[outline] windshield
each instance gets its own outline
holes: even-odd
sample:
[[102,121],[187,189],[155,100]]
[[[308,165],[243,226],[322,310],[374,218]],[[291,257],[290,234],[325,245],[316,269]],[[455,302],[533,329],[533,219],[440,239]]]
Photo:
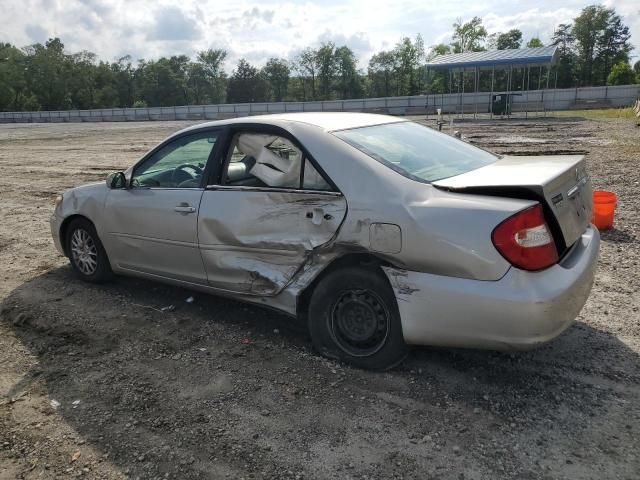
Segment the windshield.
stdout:
[[419,181],[430,182],[461,174],[495,162],[499,157],[486,151],[417,123],[407,121],[332,132],[336,136],[380,162],[405,176]]

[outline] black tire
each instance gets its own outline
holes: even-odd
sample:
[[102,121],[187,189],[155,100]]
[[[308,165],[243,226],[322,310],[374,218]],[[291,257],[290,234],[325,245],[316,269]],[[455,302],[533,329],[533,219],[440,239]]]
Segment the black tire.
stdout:
[[349,267],[332,271],[320,280],[313,292],[310,300],[308,316],[310,334],[314,348],[321,354],[329,358],[337,359],[361,368],[372,370],[388,370],[399,364],[407,356],[408,348],[404,341],[398,308],[393,291],[383,273],[375,268]]
[[82,218],[72,220],[66,231],[66,237],[65,241],[66,249],[72,268],[77,276],[85,281],[93,283],[101,283],[112,279],[112,273],[109,260],[105,250],[92,223],[86,219]]

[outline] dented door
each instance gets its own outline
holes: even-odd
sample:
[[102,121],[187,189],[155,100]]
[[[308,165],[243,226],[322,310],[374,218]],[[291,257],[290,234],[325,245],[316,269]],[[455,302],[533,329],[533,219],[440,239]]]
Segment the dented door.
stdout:
[[201,202],[198,221],[198,234],[199,244],[209,284],[214,287],[230,291],[263,295],[275,295],[281,291],[305,262],[307,257],[312,250],[332,240],[339,228],[346,213],[346,202],[342,194],[333,192],[296,191],[249,187],[236,187],[221,186],[211,187],[204,192]]

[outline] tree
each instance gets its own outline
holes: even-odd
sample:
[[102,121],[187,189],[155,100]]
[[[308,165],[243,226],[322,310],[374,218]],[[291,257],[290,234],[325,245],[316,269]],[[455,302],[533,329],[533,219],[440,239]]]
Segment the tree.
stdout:
[[343,99],[353,98],[362,94],[362,86],[357,69],[357,60],[353,51],[346,46],[342,46],[335,49],[337,85],[340,96]]
[[482,19],[476,16],[473,19],[466,23],[462,23],[462,19],[459,19],[453,24],[454,32],[452,36],[453,41],[451,45],[455,53],[461,53],[469,51],[480,51],[484,50],[483,43],[487,36],[487,32],[485,28],[482,24]]
[[544,46],[541,40],[537,37],[533,37],[527,42],[526,47],[529,48],[539,48]]
[[208,102],[209,95],[211,88],[211,84],[208,78],[205,66],[199,62],[193,62],[188,65],[187,78],[187,85],[189,90],[192,103],[196,105],[201,105]]
[[316,98],[316,51],[307,47],[297,56],[295,63],[296,69],[302,77],[303,96],[303,100],[307,101],[307,93],[306,86],[308,82],[310,85],[310,97],[312,100]]
[[[78,53],[70,55],[68,65],[69,72],[68,85],[69,95],[71,102],[76,108],[83,109],[90,109],[97,103],[96,94],[97,87],[96,82],[96,76],[97,72],[96,63],[96,54],[87,51],[83,51]],[[103,79],[105,81],[109,83],[110,79]]]
[[208,101],[212,103],[222,103],[225,98],[225,90],[226,74],[224,70],[224,63],[227,56],[227,51],[220,49],[208,49],[197,53],[197,61],[201,66],[204,77],[208,85],[206,89],[207,93]]
[[496,47],[498,50],[513,49],[520,49],[522,42],[522,32],[518,29],[512,29],[507,32],[498,34],[496,40]]
[[136,89],[139,94],[139,99],[144,100],[148,106],[163,106],[182,105],[190,103],[188,84],[189,58],[183,55],[166,58],[162,57],[155,61],[140,61],[136,72]]
[[[428,83],[428,93],[446,93],[448,86],[448,72],[445,70],[434,70],[429,71],[430,76],[427,81]],[[451,54],[451,48],[449,45],[441,43],[431,47],[429,54],[427,56],[427,62],[440,55]]]
[[574,51],[575,47],[575,38],[570,24],[559,24],[552,37],[552,45],[558,46],[558,63],[554,68],[557,75],[557,86],[561,88],[567,88],[575,85],[576,79],[576,74],[575,72],[577,60],[577,56]]
[[[135,62],[127,55],[113,62],[101,61],[90,51],[68,52],[59,38],[21,48],[0,41],[0,110],[39,110],[127,107],[135,105],[162,106],[232,102],[333,99],[345,99],[364,96],[374,97],[447,92],[451,81],[445,71],[424,69],[425,49],[421,36],[403,37],[391,49],[373,52],[365,73],[358,69],[358,58],[349,47],[327,42],[316,48],[306,48],[292,61],[274,57],[269,59],[261,70],[241,59],[230,79],[225,72],[226,50],[210,49],[198,52],[195,58],[179,55]],[[585,7],[572,23],[558,25],[550,42],[558,47],[558,60],[551,73],[560,88],[582,85],[620,84],[640,81],[640,61],[631,67],[629,60],[631,49],[629,29],[613,9],[598,5]],[[428,58],[454,53],[484,50],[485,45],[499,49],[522,48],[522,33],[518,28],[488,36],[480,18],[474,17],[465,23],[460,19],[454,24],[451,43],[435,45],[429,49]],[[524,80],[517,71],[514,83],[521,86],[526,81],[533,89],[544,79],[539,68],[531,68]],[[507,76],[496,71],[494,88],[500,90]],[[544,46],[538,37],[533,37],[525,45],[531,49]],[[481,88],[489,89],[488,76],[479,76]],[[465,86],[473,87],[471,76],[466,77]]]
[[396,57],[396,93],[399,95],[414,95],[419,94],[422,86],[422,64],[425,56],[424,45],[421,35],[417,35],[413,42],[409,37],[404,37],[396,46],[393,53]]
[[118,59],[118,61],[111,64],[111,68],[113,75],[114,87],[117,93],[118,99],[117,105],[120,107],[124,107],[131,106],[135,100],[135,70],[132,65],[131,56],[126,55]]
[[319,84],[320,98],[326,100],[331,98],[331,91],[335,73],[337,69],[335,58],[335,44],[332,42],[328,42],[322,44],[317,50],[315,54],[315,64],[317,71],[317,76]]
[[613,9],[608,9],[601,5],[591,5],[583,9],[580,14],[574,21],[572,32],[575,37],[579,64],[580,84],[585,85],[603,84],[606,80],[611,64],[623,61],[628,61],[628,54],[632,48],[629,43],[630,35],[628,27],[624,26],[620,18]]
[[620,16],[612,10],[609,13],[606,27],[599,38],[596,47],[596,56],[594,60],[594,73],[597,83],[605,83],[613,65],[622,63],[626,64],[629,60],[629,54],[632,48],[629,42],[631,36],[628,27],[623,24]]
[[227,98],[230,103],[239,103],[262,102],[267,101],[268,91],[268,84],[266,80],[258,70],[257,68],[251,65],[244,59],[240,59],[237,66],[228,81]]
[[610,85],[627,85],[635,83],[636,76],[634,71],[631,67],[628,62],[619,62],[613,66],[609,75],[608,74],[607,83]]
[[369,95],[373,97],[379,97],[383,96],[387,97],[392,95],[393,91],[394,72],[397,68],[396,61],[396,56],[393,51],[381,51],[371,57],[368,68],[369,86]]
[[56,110],[70,108],[72,104],[68,94],[67,85],[69,78],[69,60],[64,51],[64,45],[59,38],[48,39],[45,45],[35,44],[25,49],[28,57],[26,75],[28,86],[44,110]]
[[274,58],[270,58],[263,69],[263,73],[270,86],[273,99],[278,102],[282,101],[286,97],[290,75],[290,67],[287,61],[283,59]]
[[29,91],[25,74],[27,58],[24,52],[7,43],[0,43],[0,110],[10,109],[11,110],[21,110],[27,101],[33,102],[37,101]]

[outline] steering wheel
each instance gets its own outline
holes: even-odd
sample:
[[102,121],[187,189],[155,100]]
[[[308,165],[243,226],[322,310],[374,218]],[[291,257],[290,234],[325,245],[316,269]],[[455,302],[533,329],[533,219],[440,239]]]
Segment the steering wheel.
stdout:
[[[178,166],[173,170],[172,177],[172,184],[177,185],[186,180],[192,180],[197,178],[198,176],[203,174],[203,169],[196,165],[188,164],[183,164]],[[183,179],[178,179],[178,172],[182,172],[182,174],[186,175],[190,178]],[[186,167],[194,171],[196,175],[191,175],[189,172],[185,171]]]

